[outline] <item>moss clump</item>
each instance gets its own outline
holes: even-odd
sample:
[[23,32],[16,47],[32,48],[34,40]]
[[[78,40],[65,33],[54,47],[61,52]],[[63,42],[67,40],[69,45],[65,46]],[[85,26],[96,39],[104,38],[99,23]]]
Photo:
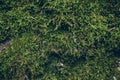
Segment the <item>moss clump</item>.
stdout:
[[[0,53],[0,79],[6,80],[10,79],[14,80],[15,79],[21,80],[28,79],[32,80],[36,79],[41,80],[72,80],[70,79],[77,80],[108,80],[113,79],[114,75],[119,80],[119,73],[120,73],[117,69],[116,60],[120,57],[119,53],[120,49],[120,28],[119,26],[120,22],[118,13],[119,13],[118,5],[117,0],[115,2],[109,1],[95,1],[85,0],[87,1],[79,0],[38,0],[34,1],[30,0],[23,0],[19,1],[9,0],[6,1],[4,0],[0,2],[2,6],[0,6],[0,43],[4,42],[8,39],[13,39],[13,42],[8,49]],[[108,10],[107,6],[114,6],[114,10],[110,7]]]

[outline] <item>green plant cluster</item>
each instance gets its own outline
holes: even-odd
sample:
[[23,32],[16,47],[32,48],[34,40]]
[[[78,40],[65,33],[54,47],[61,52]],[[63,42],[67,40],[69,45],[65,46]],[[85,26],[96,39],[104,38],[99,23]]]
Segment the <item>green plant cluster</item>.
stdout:
[[0,80],[113,80],[114,75],[118,80],[120,73],[117,69],[116,61],[120,56],[119,51],[120,53],[120,14],[119,16],[120,10],[120,4],[119,0],[109,0],[111,1],[103,0],[47,0],[1,0],[0,3],[0,44],[10,39],[14,40],[13,41],[11,46],[6,50],[0,53]]

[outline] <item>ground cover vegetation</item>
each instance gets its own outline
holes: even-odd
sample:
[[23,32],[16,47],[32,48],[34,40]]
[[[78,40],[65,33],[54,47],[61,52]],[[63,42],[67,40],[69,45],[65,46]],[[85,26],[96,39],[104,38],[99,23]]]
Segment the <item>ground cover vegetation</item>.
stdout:
[[120,78],[120,71],[116,70],[118,66],[116,61],[120,58],[120,53],[119,55],[120,49],[120,4],[119,0],[0,0],[0,42],[1,44],[9,40],[12,40],[12,44],[5,50],[0,53],[0,80],[112,80],[116,78],[119,80]]

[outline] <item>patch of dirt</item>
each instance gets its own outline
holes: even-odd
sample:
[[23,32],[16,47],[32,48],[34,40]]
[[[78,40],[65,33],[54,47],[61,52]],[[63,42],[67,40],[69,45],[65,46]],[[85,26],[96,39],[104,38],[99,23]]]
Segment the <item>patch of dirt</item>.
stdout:
[[12,40],[8,40],[0,44],[0,53],[4,50],[5,50],[12,44]]

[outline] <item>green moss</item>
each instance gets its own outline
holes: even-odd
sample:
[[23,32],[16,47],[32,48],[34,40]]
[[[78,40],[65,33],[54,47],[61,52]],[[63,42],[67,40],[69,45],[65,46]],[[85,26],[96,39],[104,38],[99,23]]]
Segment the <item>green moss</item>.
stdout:
[[[119,53],[120,49],[120,26],[119,28],[120,21],[117,14],[119,11],[117,3],[114,3],[103,1],[104,2],[85,0],[87,1],[77,0],[65,0],[67,1],[61,0],[62,1],[56,0],[39,0],[33,1],[29,0],[17,1],[11,0],[13,1],[7,0],[8,1],[2,0],[2,6],[0,6],[0,43],[4,42],[8,39],[13,39],[12,45],[6,50],[0,53],[0,78],[5,80],[12,79],[25,80],[23,79],[38,80],[111,80],[114,76],[119,80],[119,73],[120,73],[117,69],[116,60],[120,57]],[[114,6],[116,4],[117,6],[114,11],[107,8],[109,3]]]

